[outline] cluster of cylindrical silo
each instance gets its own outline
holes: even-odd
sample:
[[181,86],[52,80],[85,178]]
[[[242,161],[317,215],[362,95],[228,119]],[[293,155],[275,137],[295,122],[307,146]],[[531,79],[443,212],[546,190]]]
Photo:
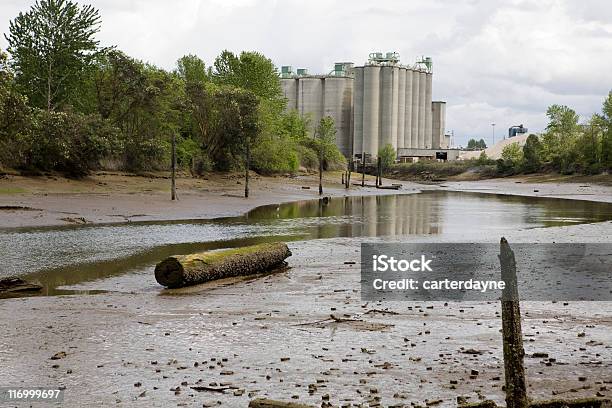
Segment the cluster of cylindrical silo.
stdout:
[[297,110],[302,116],[310,118],[310,133],[314,133],[319,122],[324,116],[330,116],[334,121],[336,132],[336,144],[343,155],[350,157],[352,150],[352,95],[354,82],[352,77],[336,75],[310,76],[285,78],[281,81],[283,92],[288,101],[287,110]]
[[295,110],[301,115],[310,119],[310,131],[313,135],[321,118],[329,115],[334,120],[336,131],[336,143],[339,149],[346,157],[359,156],[363,153],[376,157],[380,148],[390,144],[395,150],[404,149],[401,153],[406,155],[417,154],[405,149],[448,149],[448,139],[444,136],[445,118],[445,102],[432,102],[432,63],[430,58],[425,58],[412,67],[400,65],[398,53],[372,53],[367,65],[356,67],[351,63],[336,63],[333,71],[326,75],[310,75],[303,68],[295,73],[290,66],[283,66],[281,72],[281,83],[288,110]]
[[439,148],[433,140],[432,85],[432,73],[426,70],[414,69],[396,65],[384,65],[373,64],[355,68],[354,101],[354,129],[353,152],[358,155],[363,152],[376,156],[382,147],[388,144],[395,148],[415,148],[426,149]]

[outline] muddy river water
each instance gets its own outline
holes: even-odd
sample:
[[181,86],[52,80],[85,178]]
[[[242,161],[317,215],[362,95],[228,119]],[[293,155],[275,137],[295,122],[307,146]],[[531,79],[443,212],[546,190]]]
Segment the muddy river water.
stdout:
[[259,207],[242,216],[210,220],[129,223],[125,224],[10,229],[0,230],[0,251],[3,255],[0,276],[19,275],[43,285],[45,295],[71,293],[64,289],[69,286],[123,276],[151,269],[154,264],[166,256],[274,240],[302,240],[343,237],[428,235],[455,235],[467,230],[487,232],[569,225],[612,220],[612,204],[583,201],[458,192],[442,192],[430,191],[417,194],[334,198],[327,200],[314,200]]

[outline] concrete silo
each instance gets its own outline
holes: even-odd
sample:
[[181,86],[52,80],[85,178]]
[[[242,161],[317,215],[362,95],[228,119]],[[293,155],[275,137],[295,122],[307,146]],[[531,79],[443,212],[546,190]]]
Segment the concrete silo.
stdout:
[[425,134],[424,148],[433,148],[432,129],[432,74],[429,72],[426,73],[425,96],[425,119],[424,123],[425,129],[424,136]]
[[412,101],[411,124],[411,148],[417,148],[419,145],[419,141],[418,137],[419,131],[419,121],[420,81],[420,75],[418,71],[410,70],[411,75],[412,79]]
[[403,66],[398,69],[398,92],[397,115],[398,122],[397,137],[397,148],[405,147],[405,121],[406,117],[405,113],[406,109],[406,70]]
[[380,134],[379,130],[380,88],[380,73],[381,67],[373,65],[366,65],[364,69],[364,92],[363,115],[363,150],[367,153],[377,156],[379,145],[379,138]]
[[324,84],[321,78],[313,77],[304,77],[302,78],[298,78],[297,85],[297,98],[298,112],[303,116],[309,115],[311,122],[311,132],[314,133],[314,130],[322,117],[323,117],[324,103]]
[[345,157],[350,157],[352,150],[352,135],[351,131],[352,117],[352,104],[353,86],[354,82],[352,78],[327,76],[322,80],[323,86],[323,116],[329,116],[333,118],[336,130],[336,144],[340,151]]
[[353,104],[353,155],[361,154],[363,151],[363,141],[364,131],[363,127],[364,87],[364,67],[355,67],[355,74]]
[[426,105],[426,73],[422,71],[419,71],[419,91],[418,114],[418,143],[416,147],[421,148],[425,148],[425,129]]
[[393,104],[393,98],[395,93],[393,76],[395,67],[391,66],[383,66],[379,69],[381,73],[380,78],[380,127],[379,131],[380,133],[379,148],[389,144],[393,145],[393,133],[397,134],[397,128],[394,119],[397,119],[397,109],[393,110],[398,106]]
[[411,138],[412,132],[412,112],[413,108],[412,97],[412,71],[408,69],[405,69],[405,82],[404,93],[405,97],[404,120],[404,142],[403,147],[408,148],[412,146],[412,142]]
[[442,101],[433,101],[432,104],[432,130],[433,144],[432,148],[437,149],[448,149],[449,147],[447,142],[447,138],[445,138],[445,119],[446,103]]
[[325,116],[333,117],[336,133],[336,144],[339,149],[346,157],[350,156],[353,149],[353,131],[352,127],[353,117],[353,63],[336,63],[334,71],[327,75],[309,75],[305,69],[298,69],[295,75],[290,67],[282,67],[281,82],[283,93],[287,101],[287,110],[296,109],[300,115],[310,119],[310,134],[313,135],[321,119]]
[[281,86],[284,96],[287,100],[287,110],[298,110],[297,101],[297,80],[292,78],[288,78],[281,81]]

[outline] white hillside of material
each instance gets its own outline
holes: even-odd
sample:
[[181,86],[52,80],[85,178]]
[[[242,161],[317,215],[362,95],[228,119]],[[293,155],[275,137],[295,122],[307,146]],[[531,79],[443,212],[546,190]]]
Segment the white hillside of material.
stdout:
[[[517,143],[522,147],[525,143],[528,135],[520,135],[514,137],[499,141],[494,145],[484,150],[487,156],[492,159],[499,159],[505,146],[513,143]],[[468,151],[460,153],[459,160],[476,159],[481,155],[481,151]]]

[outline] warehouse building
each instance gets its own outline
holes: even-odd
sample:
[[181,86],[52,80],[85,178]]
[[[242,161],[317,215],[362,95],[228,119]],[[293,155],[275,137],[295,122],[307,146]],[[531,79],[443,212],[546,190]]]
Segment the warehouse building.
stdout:
[[445,123],[446,103],[441,101],[432,101],[432,89],[433,75],[431,58],[423,58],[411,67],[400,64],[398,53],[371,53],[366,64],[356,67],[351,63],[336,63],[333,71],[326,75],[309,75],[305,69],[299,69],[294,73],[291,67],[283,66],[281,72],[281,81],[284,94],[288,101],[288,109],[295,109],[302,115],[310,117],[313,129],[322,117],[331,115],[336,125],[336,144],[345,157],[360,157],[364,153],[369,157],[375,157],[383,146],[389,144],[397,151],[399,160],[412,160],[416,158],[449,158],[449,139],[445,134]]

